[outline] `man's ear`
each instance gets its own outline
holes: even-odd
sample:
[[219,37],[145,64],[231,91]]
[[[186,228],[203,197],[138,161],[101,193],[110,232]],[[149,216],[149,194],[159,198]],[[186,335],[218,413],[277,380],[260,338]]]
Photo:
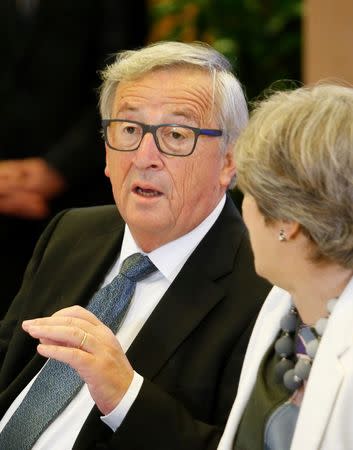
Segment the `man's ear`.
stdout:
[[106,148],[105,151],[105,159],[106,165],[105,163],[104,173],[106,177],[110,178],[110,173],[108,161],[108,153]]
[[235,176],[236,170],[233,152],[233,149],[228,148],[226,153],[224,156],[223,161],[223,165],[221,169],[220,178],[220,184],[227,189],[228,189],[229,186],[234,176]]

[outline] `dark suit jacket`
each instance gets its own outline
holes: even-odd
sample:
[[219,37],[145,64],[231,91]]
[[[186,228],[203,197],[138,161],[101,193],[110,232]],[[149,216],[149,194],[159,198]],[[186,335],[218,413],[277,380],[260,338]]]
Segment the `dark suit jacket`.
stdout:
[[[270,286],[255,275],[245,228],[232,201],[228,199],[217,221],[192,254],[130,347],[127,354],[134,369],[145,378],[141,391],[120,428],[114,433],[100,421],[98,410],[94,407],[76,440],[75,449],[101,448],[130,450],[134,449],[177,450],[215,448],[235,396],[244,353],[254,320]],[[39,242],[26,273],[22,288],[0,326],[0,348],[1,360],[0,383],[0,417],[4,413],[23,387],[29,382],[43,364],[44,359],[36,354],[36,342],[21,330],[21,321],[27,318],[50,315],[58,309],[74,304],[86,304],[118,255],[123,235],[123,223],[114,206],[107,206],[68,211],[58,215],[46,230]]]

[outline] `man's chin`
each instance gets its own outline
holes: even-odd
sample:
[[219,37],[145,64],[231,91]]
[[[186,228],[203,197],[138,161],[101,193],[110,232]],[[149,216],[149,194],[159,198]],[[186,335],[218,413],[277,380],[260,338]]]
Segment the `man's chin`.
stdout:
[[145,212],[132,215],[127,217],[126,223],[127,223],[130,229],[134,229],[138,232],[143,233],[152,237],[158,235],[161,237],[168,234],[168,229],[172,227],[167,220],[163,220],[162,214],[155,213],[150,211],[145,211]]

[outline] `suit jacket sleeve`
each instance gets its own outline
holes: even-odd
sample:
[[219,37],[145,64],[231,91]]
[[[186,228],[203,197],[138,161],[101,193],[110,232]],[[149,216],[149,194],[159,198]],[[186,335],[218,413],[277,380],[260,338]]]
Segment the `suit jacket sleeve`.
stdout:
[[245,352],[246,347],[253,323],[244,332],[242,338],[238,341],[238,345],[233,350],[220,381],[217,394],[219,397],[215,399],[214,406],[213,420],[208,423],[195,419],[192,414],[183,404],[161,389],[155,384],[145,379],[138,397],[118,431],[111,441],[107,446],[108,449],[123,448],[127,450],[136,450],[144,448],[159,450],[215,450],[222,435],[228,414],[228,406],[229,400],[234,400],[236,393],[236,387],[238,383],[238,377],[242,364],[242,356]]

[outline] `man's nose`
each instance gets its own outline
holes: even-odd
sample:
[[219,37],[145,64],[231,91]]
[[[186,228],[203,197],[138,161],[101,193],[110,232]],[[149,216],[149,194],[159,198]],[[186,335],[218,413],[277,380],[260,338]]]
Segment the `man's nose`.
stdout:
[[158,168],[162,167],[163,163],[162,159],[154,138],[153,134],[150,132],[146,132],[142,139],[138,148],[134,153],[134,163],[138,168],[143,169],[150,167]]

